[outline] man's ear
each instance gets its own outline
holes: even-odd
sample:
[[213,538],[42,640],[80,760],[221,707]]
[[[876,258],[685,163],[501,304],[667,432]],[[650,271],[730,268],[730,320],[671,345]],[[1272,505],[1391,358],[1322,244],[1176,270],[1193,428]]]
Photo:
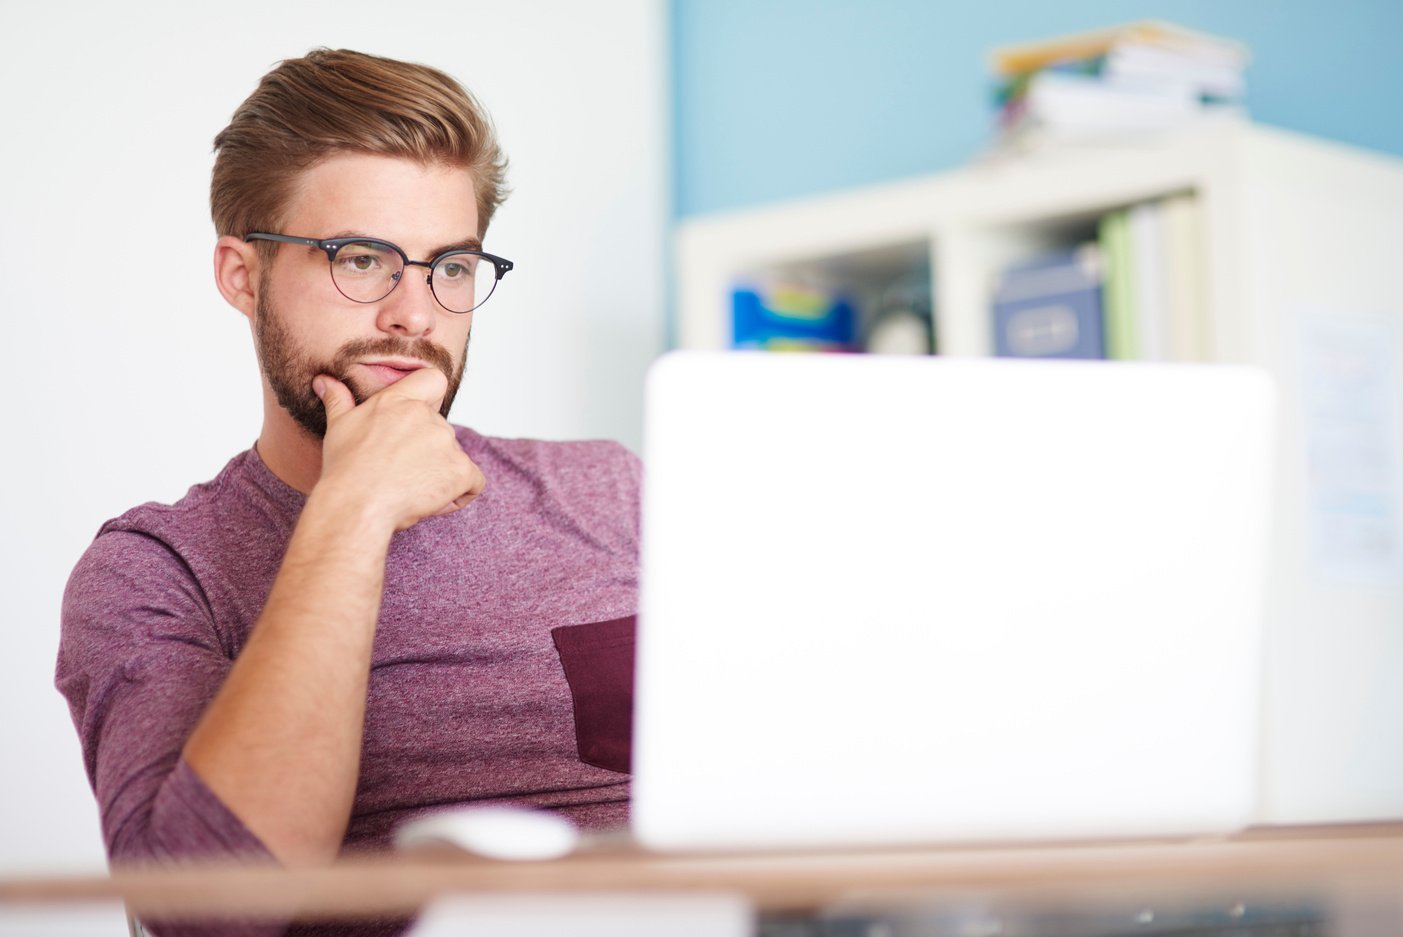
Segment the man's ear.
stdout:
[[256,306],[256,285],[258,281],[260,258],[254,245],[233,236],[222,236],[217,241],[214,252],[214,274],[217,287],[227,302],[251,320]]

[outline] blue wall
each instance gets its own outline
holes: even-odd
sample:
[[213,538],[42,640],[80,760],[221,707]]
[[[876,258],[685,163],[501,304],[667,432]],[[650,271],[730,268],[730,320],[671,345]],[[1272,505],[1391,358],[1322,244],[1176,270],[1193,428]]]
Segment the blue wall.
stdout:
[[672,0],[674,91],[674,211],[680,217],[929,172],[961,164],[988,143],[992,109],[985,53],[994,46],[1148,18],[1164,19],[1247,42],[1254,55],[1247,73],[1249,112],[1259,121],[1403,155],[1403,0],[1167,0],[1152,4],[1129,0],[998,0],[965,4],[911,0]]

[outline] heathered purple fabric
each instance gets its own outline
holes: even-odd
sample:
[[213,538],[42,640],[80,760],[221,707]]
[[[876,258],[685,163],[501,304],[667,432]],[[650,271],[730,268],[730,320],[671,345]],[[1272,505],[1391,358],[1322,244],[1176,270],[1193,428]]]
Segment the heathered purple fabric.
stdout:
[[[384,849],[396,825],[425,809],[482,800],[510,801],[559,810],[586,827],[620,826],[627,820],[628,775],[583,763],[577,753],[571,696],[550,631],[553,627],[619,619],[636,613],[640,467],[636,458],[615,443],[553,443],[485,437],[460,426],[457,438],[489,480],[483,495],[460,512],[424,520],[392,539],[371,671],[360,778],[344,852]],[[251,449],[233,459],[213,481],[193,487],[175,506],[145,504],[105,524],[74,570],[65,593],[57,678],[79,732],[87,772],[96,793],[109,855],[116,861],[239,855],[268,860],[266,849],[179,757],[185,741],[224,679],[262,609],[305,498],[276,478]],[[225,929],[219,933],[278,933],[275,928]],[[394,932],[394,924],[355,932]]]

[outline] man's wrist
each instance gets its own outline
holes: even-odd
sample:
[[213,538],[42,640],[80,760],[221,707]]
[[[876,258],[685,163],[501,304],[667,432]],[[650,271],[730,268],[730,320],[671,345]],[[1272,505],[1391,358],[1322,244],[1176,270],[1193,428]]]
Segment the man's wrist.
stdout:
[[309,520],[321,527],[335,527],[341,535],[371,542],[387,542],[396,529],[396,520],[390,510],[365,493],[323,479],[310,491],[303,514],[304,523]]

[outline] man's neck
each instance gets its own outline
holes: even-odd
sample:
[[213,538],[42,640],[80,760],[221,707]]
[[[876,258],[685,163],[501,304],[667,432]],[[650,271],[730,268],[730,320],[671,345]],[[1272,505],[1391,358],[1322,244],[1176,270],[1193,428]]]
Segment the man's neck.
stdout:
[[322,440],[311,435],[293,421],[280,407],[273,413],[265,412],[265,418],[256,446],[260,458],[275,476],[304,495],[309,493],[320,478],[322,461]]

